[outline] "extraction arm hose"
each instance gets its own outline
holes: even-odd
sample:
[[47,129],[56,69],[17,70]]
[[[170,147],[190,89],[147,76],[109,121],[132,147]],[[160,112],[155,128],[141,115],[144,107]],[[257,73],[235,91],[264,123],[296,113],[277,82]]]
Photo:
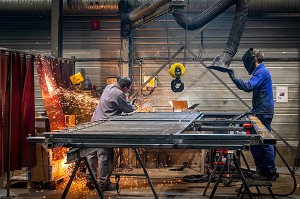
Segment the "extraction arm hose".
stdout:
[[184,11],[175,8],[172,13],[173,16],[178,25],[183,28],[189,30],[194,30],[198,29],[211,21],[233,5],[236,4],[236,12],[234,22],[225,48],[223,52],[223,56],[221,57],[216,65],[224,67],[228,67],[237,51],[244,28],[247,15],[248,15],[248,5],[247,0],[219,0],[212,5],[207,9],[200,14],[199,16],[192,19],[188,18]]
[[236,3],[237,0],[218,0],[220,1],[216,2],[200,14],[199,16],[192,19],[189,19],[184,11],[180,9],[177,9],[173,10],[172,14],[174,18],[178,25],[184,29],[191,30],[195,30],[205,25],[211,21],[222,13]]

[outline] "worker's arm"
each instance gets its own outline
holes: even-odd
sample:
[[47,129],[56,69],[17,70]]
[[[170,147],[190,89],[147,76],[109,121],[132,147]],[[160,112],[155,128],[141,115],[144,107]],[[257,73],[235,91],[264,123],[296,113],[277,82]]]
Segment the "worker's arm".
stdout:
[[119,107],[120,110],[125,113],[133,112],[134,110],[133,105],[130,104],[126,99],[126,97],[124,93],[123,93],[119,95],[117,99]]
[[229,73],[229,75],[232,80],[238,88],[246,92],[251,92],[261,85],[261,82],[262,84],[264,78],[263,77],[263,73],[257,73],[253,74],[253,76],[247,81],[249,82],[245,82],[241,79],[236,78],[236,75],[235,77],[234,72],[230,73],[232,74]]

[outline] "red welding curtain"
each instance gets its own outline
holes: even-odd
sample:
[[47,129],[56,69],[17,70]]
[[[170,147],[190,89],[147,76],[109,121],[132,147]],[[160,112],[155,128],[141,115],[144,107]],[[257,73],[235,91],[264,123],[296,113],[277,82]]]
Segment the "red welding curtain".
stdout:
[[[1,143],[0,152],[1,159],[0,162],[0,171],[1,175],[7,170],[9,133],[10,119],[10,109],[11,107],[11,152],[10,171],[20,169],[23,167],[28,167],[35,166],[35,144],[26,142],[26,137],[30,134],[34,135],[35,129],[34,98],[34,68],[33,64],[34,56],[26,55],[15,52],[1,51],[0,65],[1,85],[0,90],[1,110],[0,143]],[[10,91],[10,75],[12,78],[12,91]],[[12,66],[12,75],[10,70]],[[12,103],[10,107],[10,99]]]

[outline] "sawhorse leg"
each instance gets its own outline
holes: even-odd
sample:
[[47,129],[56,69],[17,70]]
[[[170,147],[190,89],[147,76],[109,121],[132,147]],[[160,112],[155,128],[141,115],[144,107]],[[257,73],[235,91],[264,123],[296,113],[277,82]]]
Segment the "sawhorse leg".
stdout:
[[137,149],[135,147],[134,150],[138,159],[138,160],[140,163],[144,173],[148,181],[149,185],[150,186],[155,198],[158,199],[158,196],[153,186],[152,182],[146,169],[143,162]]
[[245,164],[248,171],[251,171],[250,167],[247,161],[246,160],[246,159],[242,151],[240,151],[240,153]]
[[78,159],[76,163],[75,167],[69,180],[67,184],[61,197],[61,199],[65,199],[68,192],[75,177],[77,171],[81,162],[84,161],[88,169],[94,183],[96,187],[98,193],[100,197],[100,198],[104,199],[105,198],[98,182],[97,182],[95,174],[91,167],[91,166],[88,162],[86,157],[81,157],[83,158]]
[[209,199],[212,199],[218,186],[220,181],[221,181],[222,176],[224,173],[224,169],[228,162],[228,157],[226,157],[226,160],[224,165],[223,165],[218,177],[218,178],[210,195]]
[[[234,163],[239,176],[240,176],[241,180],[242,180],[243,186],[248,194],[250,199],[253,199],[253,197],[250,191],[249,187],[246,182],[245,178],[242,172],[235,154],[233,152],[233,161]],[[226,161],[222,168],[220,172],[217,180],[211,193],[209,199],[213,198],[213,197],[221,179],[222,175],[223,175],[225,166],[228,164],[228,157],[226,157]],[[224,150],[222,150],[222,152],[217,161],[217,163],[210,177],[206,187],[204,191],[203,195],[205,195],[209,186],[210,183],[215,174],[216,170],[218,166],[218,164],[221,160],[222,155],[223,157]]]
[[246,182],[245,178],[238,163],[237,159],[235,154],[233,154],[233,161],[235,165],[237,171],[242,181],[244,187],[249,196],[250,199],[253,199],[253,197],[248,185]]
[[215,175],[216,171],[220,161],[221,161],[221,159],[224,153],[224,149],[223,149],[220,155],[214,168],[212,173],[211,173],[207,184],[205,189],[203,193],[203,195],[206,195],[206,193],[212,180]]
[[[242,157],[248,171],[251,172],[250,166],[249,165],[242,151],[240,151],[240,153]],[[260,194],[260,191],[258,187],[256,185],[255,187],[256,189],[259,194]]]

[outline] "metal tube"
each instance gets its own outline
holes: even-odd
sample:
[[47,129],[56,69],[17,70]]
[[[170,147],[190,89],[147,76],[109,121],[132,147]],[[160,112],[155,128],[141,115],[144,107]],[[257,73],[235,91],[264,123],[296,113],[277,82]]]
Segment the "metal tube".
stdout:
[[171,1],[172,0],[157,0],[159,1],[155,1],[149,2],[141,6],[134,10],[128,15],[128,19],[133,22],[139,19],[143,18],[143,17],[148,15],[155,11],[157,9]]
[[149,185],[150,186],[155,198],[158,199],[158,196],[153,186],[152,182],[148,173],[145,167],[141,157],[137,149],[135,147],[134,149],[135,153],[137,158],[138,158],[139,161],[143,171],[148,181]]
[[11,152],[11,140],[12,122],[12,86],[13,77],[12,79],[13,67],[13,60],[12,62],[13,57],[11,52],[9,52],[10,56],[10,72],[9,76],[10,76],[9,80],[10,84],[9,91],[10,98],[9,103],[9,118],[8,135],[8,141],[7,148],[8,152],[7,157],[7,197],[10,197],[10,170]]
[[[129,42],[128,46],[129,50],[128,48],[128,60],[129,58],[128,67],[128,77],[132,79],[133,73],[134,57],[133,42],[133,40],[132,31],[128,31],[130,32],[128,38],[128,44]],[[124,70],[123,73],[124,75]]]

